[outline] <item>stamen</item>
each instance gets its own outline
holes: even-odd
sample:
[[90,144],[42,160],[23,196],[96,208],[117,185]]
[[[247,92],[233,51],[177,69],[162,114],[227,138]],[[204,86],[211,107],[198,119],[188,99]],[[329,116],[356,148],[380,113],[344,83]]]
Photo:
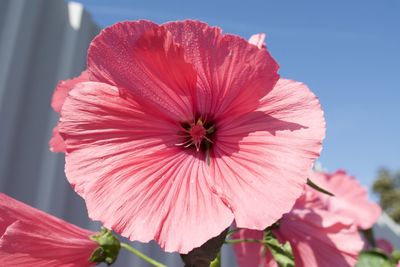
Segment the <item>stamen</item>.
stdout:
[[190,134],[192,141],[195,146],[197,151],[199,151],[201,142],[205,137],[206,131],[201,123],[198,122],[196,125],[192,126],[192,127],[190,130]]
[[203,117],[197,117],[197,119],[194,119],[193,122],[181,122],[182,130],[177,133],[177,137],[182,138],[180,143],[177,143],[176,146],[181,146],[187,148],[194,147],[198,153],[200,150],[204,152],[209,156],[209,152],[210,148],[213,143],[212,138],[215,132],[215,125],[211,122],[206,121]]

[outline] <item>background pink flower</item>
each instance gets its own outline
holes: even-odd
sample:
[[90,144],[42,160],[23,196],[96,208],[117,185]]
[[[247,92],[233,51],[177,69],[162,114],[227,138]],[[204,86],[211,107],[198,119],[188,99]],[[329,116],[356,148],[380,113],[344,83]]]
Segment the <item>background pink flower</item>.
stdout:
[[309,209],[305,210],[295,209],[283,217],[280,222],[280,228],[274,232],[280,240],[290,242],[294,254],[296,267],[331,266],[354,266],[357,261],[358,255],[364,245],[359,234],[351,219],[327,211],[316,209]]
[[[89,81],[89,74],[87,71],[83,71],[79,76],[72,79],[67,80],[63,80],[58,83],[53,94],[52,99],[51,106],[55,112],[60,113],[62,107],[68,94],[72,89],[75,85],[81,82]],[[53,152],[65,152],[66,150],[65,144],[62,138],[59,133],[58,124],[53,128],[51,140],[49,142],[50,150]]]
[[[264,255],[264,245],[259,243],[253,242],[242,242],[233,246],[234,250],[237,260],[238,265],[241,267],[258,267],[262,266],[271,267],[278,267],[269,250],[266,250]],[[247,229],[241,229],[233,234],[232,237],[234,239],[252,239],[263,240],[263,231]]]
[[[93,82],[77,83],[69,94],[62,108],[59,128],[66,145],[66,176],[76,191],[85,199],[90,217],[132,240],[147,242],[154,239],[167,251],[187,252],[219,234],[235,220],[239,227],[262,229],[273,223],[292,207],[296,198],[300,195],[314,159],[318,157],[325,131],[323,114],[317,99],[304,84],[288,80],[278,80],[277,65],[265,49],[259,49],[237,36],[222,34],[221,30],[196,21],[175,22],[159,25],[146,21],[119,23],[103,30],[91,43],[88,58],[88,71]],[[260,209],[259,202],[270,204]]]
[[394,248],[392,244],[387,240],[382,238],[375,240],[376,244],[376,247],[384,251],[387,255],[391,255],[394,250]]
[[[309,199],[308,191],[314,191],[308,188],[303,196],[298,199],[292,211],[284,215],[279,221],[279,228],[274,228],[273,232],[281,243],[290,242],[295,260],[295,267],[339,266],[337,267],[354,266],[357,261],[358,255],[364,244],[352,219],[319,208],[319,204],[313,199]],[[264,246],[248,243],[243,243],[235,246],[235,252],[238,259],[239,266],[243,267],[276,266],[276,264],[268,254],[264,259],[261,253]],[[234,238],[244,239],[249,238],[262,239],[263,235],[261,231],[256,231],[244,229],[234,234]],[[248,261],[251,265],[246,265]]]
[[[262,244],[254,242],[244,242],[242,243],[236,244],[233,246],[237,260],[238,265],[241,267],[247,266],[248,267],[255,267],[264,266],[265,259],[262,254],[263,246]],[[233,239],[254,239],[263,240],[263,232],[258,230],[245,229],[241,229],[240,231],[235,232],[232,236]]]
[[375,203],[368,200],[368,192],[357,180],[354,176],[350,176],[343,170],[339,170],[332,174],[330,174],[321,172],[313,173],[311,179],[318,185],[336,195],[333,197],[320,193],[316,193],[324,202],[327,209],[335,213],[352,218],[360,229],[370,229],[378,219],[381,213],[381,208]]
[[98,246],[97,242],[90,240],[90,236],[95,233],[81,228],[80,228],[13,199],[1,193],[0,194],[0,250],[1,266],[16,266],[20,267],[29,266],[67,267],[80,266],[92,266],[97,264],[89,261],[91,254]]

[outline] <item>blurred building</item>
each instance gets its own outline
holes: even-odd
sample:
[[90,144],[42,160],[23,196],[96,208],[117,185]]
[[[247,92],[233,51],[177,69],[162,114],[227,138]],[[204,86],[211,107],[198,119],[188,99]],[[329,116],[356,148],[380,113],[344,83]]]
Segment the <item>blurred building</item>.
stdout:
[[374,227],[374,233],[376,238],[382,238],[388,240],[395,248],[400,249],[400,225],[396,224],[386,213],[383,213]]
[[[59,80],[77,76],[86,67],[86,54],[89,43],[100,30],[80,3],[67,3],[62,0],[0,0],[0,191],[31,205],[85,228],[99,229],[99,225],[88,220],[84,202],[73,192],[64,175],[64,155],[51,153],[48,148],[48,143],[52,130],[58,119],[58,115],[50,107],[51,96],[56,85]],[[166,254],[155,244],[142,244],[136,243],[135,246],[145,253],[154,257],[170,266],[182,266],[179,255]],[[124,251],[114,266],[147,266],[144,262]]]

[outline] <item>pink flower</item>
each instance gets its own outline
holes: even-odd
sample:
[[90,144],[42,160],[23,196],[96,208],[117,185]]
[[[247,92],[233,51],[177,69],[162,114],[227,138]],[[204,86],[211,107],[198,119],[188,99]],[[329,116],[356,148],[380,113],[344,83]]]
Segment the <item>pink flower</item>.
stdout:
[[[357,261],[358,255],[363,246],[363,242],[352,219],[324,210],[320,209],[315,201],[309,202],[308,194],[304,194],[301,198],[298,199],[292,211],[284,215],[279,221],[279,228],[273,230],[273,232],[282,243],[289,242],[292,248],[295,260],[295,266],[300,267],[305,266],[309,267],[320,266],[354,266]],[[259,267],[253,262],[258,262],[265,266],[276,266],[269,255],[265,260],[260,257],[263,246],[245,243],[239,245],[235,245],[235,250],[240,267]],[[234,238],[251,238],[262,239],[262,233],[245,229],[234,235]],[[253,246],[250,251],[251,255],[244,252],[249,251],[248,246]],[[251,263],[249,266],[247,262]]]
[[[66,176],[76,191],[85,199],[90,217],[130,239],[145,242],[155,239],[165,250],[186,253],[218,235],[235,220],[239,227],[262,229],[273,223],[292,207],[302,190],[314,159],[319,156],[325,131],[323,114],[316,96],[303,84],[278,78],[278,66],[266,50],[257,48],[238,36],[222,34],[221,30],[197,21],[174,22],[158,25],[148,21],[118,23],[104,30],[93,40],[88,53],[88,70],[92,81],[75,84],[62,107],[59,129],[66,146]],[[260,210],[259,202],[270,203]]]
[[376,247],[380,249],[386,253],[386,254],[391,255],[394,250],[394,248],[392,244],[387,240],[382,238],[375,240],[376,244]]
[[309,267],[316,266],[354,266],[357,261],[358,255],[363,246],[362,240],[352,220],[346,217],[319,209],[309,210],[294,209],[282,218],[279,230],[274,233],[283,241],[289,241],[292,247],[295,259],[295,265],[298,267],[305,266]]
[[75,226],[36,209],[0,193],[0,257],[2,266],[45,266],[52,267],[92,266],[96,264],[89,261],[92,252],[99,246],[97,242],[91,240],[89,237],[95,233]]
[[[264,250],[264,246],[262,244],[254,242],[242,242],[233,246],[234,250],[237,260],[238,265],[241,267],[258,267],[262,266],[273,267],[278,267],[277,263],[274,260],[269,250]],[[250,239],[263,240],[263,231],[247,229],[242,229],[232,235],[233,239]]]
[[352,218],[360,229],[370,229],[378,219],[381,213],[381,208],[376,204],[368,200],[368,193],[366,189],[362,187],[355,177],[348,175],[344,170],[339,170],[332,174],[324,173],[314,173],[310,178],[318,185],[334,194],[335,198],[321,193],[317,193],[321,199],[322,198],[327,209],[335,213]]

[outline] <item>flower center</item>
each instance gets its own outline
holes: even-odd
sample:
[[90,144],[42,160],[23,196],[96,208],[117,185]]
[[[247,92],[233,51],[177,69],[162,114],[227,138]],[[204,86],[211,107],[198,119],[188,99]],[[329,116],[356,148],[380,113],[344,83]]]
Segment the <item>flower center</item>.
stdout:
[[203,126],[202,124],[195,124],[197,125],[193,125],[189,131],[189,135],[190,133],[192,143],[195,145],[197,151],[199,151],[201,143],[202,143],[203,139],[207,138],[206,137],[206,131]]
[[215,127],[213,123],[207,122],[201,118],[199,118],[194,122],[188,123],[186,122],[181,124],[183,131],[178,134],[182,138],[177,145],[186,148],[194,147],[197,152],[202,151],[208,152],[210,148],[213,143],[212,138],[215,132]]

